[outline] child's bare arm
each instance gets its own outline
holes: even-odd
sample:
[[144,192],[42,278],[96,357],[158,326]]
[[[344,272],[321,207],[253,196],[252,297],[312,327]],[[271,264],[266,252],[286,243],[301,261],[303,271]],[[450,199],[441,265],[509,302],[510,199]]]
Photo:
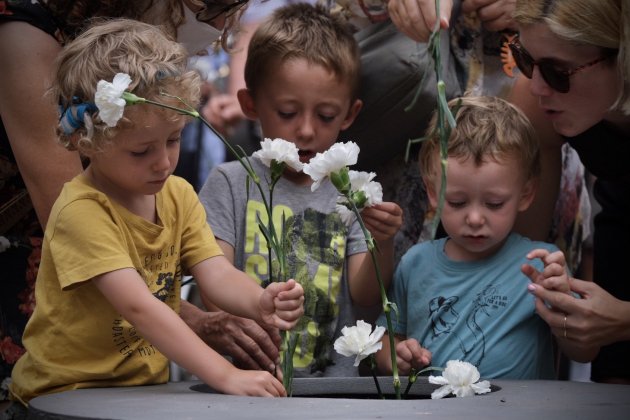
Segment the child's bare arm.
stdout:
[[230,394],[268,396],[282,396],[286,395],[281,383],[268,372],[260,371],[242,371],[231,365],[228,361],[205,344],[184,322],[171,308],[153,296],[142,279],[135,270],[130,268],[109,272],[93,279],[95,285],[118,312],[136,328],[142,336],[159,349],[164,355],[195,375],[216,390]]
[[[385,202],[363,209],[361,214],[364,222],[377,244],[377,250],[376,255],[382,279],[386,290],[390,285],[394,269],[394,237],[402,225],[403,211],[397,204],[392,202]],[[381,298],[379,287],[373,262],[369,253],[355,254],[348,259],[348,278],[351,296],[354,302],[363,306],[369,306],[379,303]]]
[[[280,335],[277,328],[260,324],[252,319],[236,316],[221,310],[213,303],[204,299],[204,295],[201,295],[204,306],[211,312],[205,312],[191,308],[191,304],[182,303],[180,314],[189,325],[193,324],[197,327],[192,329],[215,349],[230,356],[236,366],[246,369],[266,370],[273,371],[279,357]],[[226,241],[216,238],[217,243],[221,248],[226,258],[233,264],[234,260],[234,247]]]
[[292,328],[303,313],[303,289],[296,281],[290,280],[286,282],[270,284],[267,288],[263,289],[248,275],[234,267],[225,256],[217,256],[205,260],[191,267],[191,272],[199,285],[205,299],[212,302],[222,309],[235,315],[252,319],[274,327],[287,330]]

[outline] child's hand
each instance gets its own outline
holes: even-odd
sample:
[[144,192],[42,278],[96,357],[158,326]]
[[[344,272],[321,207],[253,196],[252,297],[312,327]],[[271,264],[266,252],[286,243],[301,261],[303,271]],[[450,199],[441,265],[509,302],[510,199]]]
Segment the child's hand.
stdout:
[[531,260],[536,258],[540,258],[544,264],[544,268],[541,273],[532,266],[528,264],[524,264],[521,268],[522,272],[530,278],[532,282],[542,286],[549,290],[553,290],[569,294],[571,293],[570,282],[566,267],[566,260],[564,255],[560,250],[552,253],[545,249],[536,249],[527,254],[527,258]]
[[302,286],[292,279],[285,282],[275,282],[270,284],[263,292],[260,299],[260,307],[262,320],[267,324],[278,328],[282,330],[289,330],[293,328],[303,313],[304,292]]
[[254,370],[231,369],[230,374],[226,375],[226,379],[218,390],[224,393],[234,395],[273,397],[286,397],[286,391],[281,382],[270,373],[266,371]]
[[362,210],[361,215],[366,227],[370,232],[376,241],[381,241],[393,238],[402,225],[403,219],[403,212],[399,205],[393,202],[382,202],[371,207],[367,207]]
[[407,339],[400,342],[396,345],[397,363],[398,369],[400,374],[407,375],[409,374],[412,368],[417,369],[422,369],[430,364],[432,357],[431,352],[420,345],[416,339]]

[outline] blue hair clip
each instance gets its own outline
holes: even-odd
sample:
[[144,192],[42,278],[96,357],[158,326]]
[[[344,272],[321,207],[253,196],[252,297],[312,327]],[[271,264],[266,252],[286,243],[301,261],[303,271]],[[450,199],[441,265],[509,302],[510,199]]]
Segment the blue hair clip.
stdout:
[[98,109],[95,104],[85,102],[81,103],[79,98],[74,97],[72,103],[68,106],[64,108],[62,105],[59,105],[60,117],[59,123],[65,135],[70,135],[76,131],[76,130],[84,125],[84,115],[87,111],[90,115],[98,111]]

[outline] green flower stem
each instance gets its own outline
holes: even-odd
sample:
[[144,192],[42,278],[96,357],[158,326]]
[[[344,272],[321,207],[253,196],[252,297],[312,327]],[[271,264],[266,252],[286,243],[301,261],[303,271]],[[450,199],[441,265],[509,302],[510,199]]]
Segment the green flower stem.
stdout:
[[[431,230],[431,237],[434,238],[438,227],[445,200],[447,161],[448,140],[451,130],[455,127],[456,123],[453,113],[448,106],[448,102],[446,96],[446,87],[442,77],[442,64],[440,46],[440,22],[438,18],[433,28],[428,44],[428,50],[432,57],[437,83],[437,119],[436,130],[439,135],[441,172],[441,186],[438,198],[438,203]],[[411,145],[423,141],[426,137],[414,139],[408,141],[405,153],[405,161],[408,161]],[[405,110],[407,111],[411,109],[417,100],[422,89],[424,78],[419,85],[412,103]],[[439,16],[440,4],[440,0],[435,0],[435,4],[436,16]],[[434,131],[431,135],[435,135]]]
[[[259,177],[245,156],[237,151],[214,127],[193,108],[185,109],[143,98],[137,96],[126,91],[122,97],[130,104],[144,103],[153,105],[172,110],[185,115],[198,119],[216,135],[230,152],[240,163],[244,168],[258,189],[269,218],[269,232],[271,236],[268,241],[269,258],[271,258],[272,247],[280,261],[285,259],[281,257],[283,254],[278,247],[273,245],[278,243],[277,235],[273,225],[271,201],[273,187],[274,187],[277,180],[270,186],[270,197],[268,202],[261,185]],[[281,280],[284,280],[284,268],[287,264],[280,264],[281,270]],[[269,263],[270,276],[271,278],[271,259]]]
[[403,394],[403,399],[406,399],[410,390],[412,386],[416,381],[418,373],[416,369],[412,368],[408,378],[408,382],[405,390]]
[[[248,160],[244,159],[222,135],[205,119],[198,112],[194,111],[194,113],[187,113],[201,120],[223,143],[228,149],[238,160],[245,169],[252,180],[258,189],[268,216],[267,230],[268,234],[266,238],[268,253],[268,259],[269,279],[273,282],[272,259],[272,250],[279,262],[278,281],[286,281],[287,269],[287,262],[283,246],[279,239],[274,225],[272,209],[273,197],[273,190],[279,178],[273,180],[269,188],[269,199],[268,201],[263,191],[260,179],[252,167]],[[282,339],[282,343],[281,347],[284,353],[282,358],[283,380],[283,384],[288,395],[292,396],[293,362],[293,356],[296,345],[297,337],[288,331],[281,331]],[[284,233],[284,217],[282,228]],[[295,336],[293,340],[291,336]]]
[[380,399],[384,399],[384,396],[380,387],[376,371],[377,364],[376,363],[375,356],[374,354],[370,354],[369,358],[371,371],[375,384],[377,390],[378,396]]
[[408,383],[403,395],[403,398],[406,399],[411,388],[414,383],[416,382],[418,375],[428,371],[442,371],[443,369],[444,368],[430,366],[419,370],[419,371],[413,368],[412,367],[411,372],[409,376]]
[[375,270],[380,290],[383,309],[386,318],[388,335],[390,347],[390,354],[392,365],[393,384],[395,391],[396,399],[401,399],[400,388],[401,384],[397,367],[395,340],[393,332],[393,325],[391,319],[391,303],[388,299],[385,287],[381,277],[379,265],[375,253],[377,251],[371,234],[367,229],[353,200],[352,201],[348,193],[344,193],[348,202],[351,203],[352,209],[358,220],[364,235],[365,239]]

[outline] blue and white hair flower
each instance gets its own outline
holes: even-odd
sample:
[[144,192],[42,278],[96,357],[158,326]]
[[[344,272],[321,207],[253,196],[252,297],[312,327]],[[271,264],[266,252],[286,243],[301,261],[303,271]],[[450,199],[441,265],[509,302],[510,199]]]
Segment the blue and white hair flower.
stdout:
[[98,109],[95,104],[87,102],[82,102],[78,97],[74,97],[71,104],[65,107],[63,105],[59,105],[60,117],[59,123],[65,135],[70,135],[80,128],[85,125],[85,115],[86,111],[90,116],[99,110]]

